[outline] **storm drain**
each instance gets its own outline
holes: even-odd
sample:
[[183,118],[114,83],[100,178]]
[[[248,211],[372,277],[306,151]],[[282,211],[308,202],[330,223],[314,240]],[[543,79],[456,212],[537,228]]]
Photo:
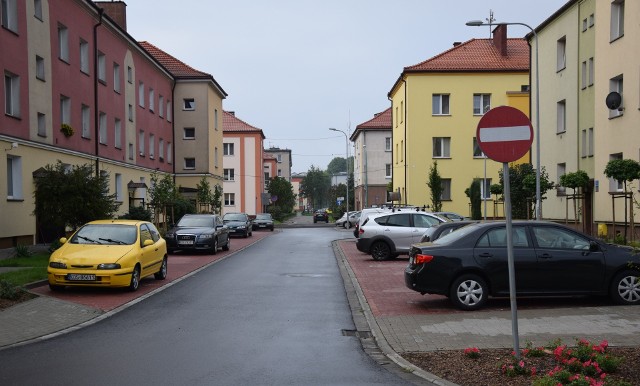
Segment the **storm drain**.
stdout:
[[372,338],[372,335],[370,331],[362,331],[352,330],[342,329],[341,331],[343,336],[353,336],[357,337],[361,339],[367,339]]

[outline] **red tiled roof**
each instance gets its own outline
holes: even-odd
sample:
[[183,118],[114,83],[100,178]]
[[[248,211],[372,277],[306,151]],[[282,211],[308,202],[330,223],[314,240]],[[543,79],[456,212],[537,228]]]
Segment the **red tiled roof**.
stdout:
[[392,129],[392,123],[391,108],[387,109],[374,115],[374,118],[371,119],[356,126],[356,130],[359,129]]
[[199,71],[195,69],[146,41],[141,41],[139,44],[175,76],[178,77],[187,77],[194,78],[192,77],[213,78],[210,74]]
[[222,121],[223,132],[259,132],[264,139],[264,135],[261,129],[254,127],[243,121],[237,118],[233,112],[223,111],[223,123]]
[[404,72],[429,72],[433,71],[440,72],[451,72],[449,71],[462,72],[501,71],[529,71],[530,66],[529,59],[529,47],[527,41],[522,38],[509,38],[507,41],[507,55],[503,56],[495,46],[492,39],[472,39],[466,42],[460,44],[444,52],[418,64],[404,68]]

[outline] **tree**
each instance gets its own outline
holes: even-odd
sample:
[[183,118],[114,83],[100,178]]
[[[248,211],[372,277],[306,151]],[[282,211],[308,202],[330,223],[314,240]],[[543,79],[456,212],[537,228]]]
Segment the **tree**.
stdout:
[[109,180],[108,175],[100,174],[96,176],[92,165],[88,164],[82,165],[75,165],[70,169],[59,160],[56,165],[46,165],[39,173],[35,181],[36,186],[34,194],[35,202],[35,208],[34,213],[40,222],[50,225],[59,232],[58,236],[63,236],[67,228],[75,229],[88,222],[99,219],[109,219],[113,217],[120,205],[116,200],[116,194],[109,194]]
[[213,199],[213,195],[211,191],[210,185],[207,179],[203,176],[197,186],[197,200],[200,213],[209,213],[213,212],[212,203]]
[[435,161],[430,168],[427,184],[430,190],[431,205],[433,212],[438,212],[442,210],[442,192],[443,194],[442,180],[439,174],[437,167],[437,161]]
[[312,165],[306,176],[302,179],[300,188],[304,197],[307,197],[313,208],[318,208],[327,204],[327,199],[329,190],[331,183],[330,177],[328,173]]
[[327,167],[327,173],[330,175],[337,174],[343,172],[347,172],[347,163],[344,157],[334,157],[330,162]]
[[490,193],[494,195],[494,200],[498,202],[499,198],[498,196],[502,196],[503,194],[503,186],[500,184],[492,184],[490,187]]
[[[520,219],[524,219],[533,217],[533,205],[529,204],[535,202],[536,194],[536,175],[535,170],[531,164],[517,164],[509,167],[510,179],[510,191],[512,211],[513,218]],[[541,199],[544,199],[547,191],[554,188],[554,184],[548,180],[548,176],[543,166],[540,171],[540,187]],[[503,172],[501,168],[499,172],[500,178],[500,183],[504,186]]]
[[296,201],[296,197],[294,193],[292,184],[284,178],[275,176],[269,180],[267,190],[271,197],[276,197],[277,199],[269,206],[268,210],[277,221],[282,221],[291,213]]
[[481,201],[481,184],[480,179],[475,178],[466,192],[469,198],[471,203],[471,216],[473,220],[479,220],[482,218]]
[[583,189],[587,187],[589,182],[589,177],[587,173],[582,170],[577,170],[579,171],[563,174],[565,175],[560,176],[560,185],[564,187],[573,189],[573,193],[572,193],[574,209],[575,219],[576,224],[578,220],[578,212],[577,203],[578,189],[581,188]]
[[212,203],[212,208],[213,212],[217,214],[221,214],[222,204],[223,188],[218,184],[214,185],[214,190],[211,203]]
[[[625,201],[624,199],[625,208],[624,210],[625,216],[625,227],[624,244],[627,240],[627,195],[628,189],[627,183],[640,178],[640,163],[634,160],[628,159],[615,159],[609,161],[606,166],[604,172],[606,176],[624,184]],[[633,200],[633,193],[631,193],[631,197],[629,199]],[[631,215],[633,216],[633,206]]]
[[[153,208],[153,219],[156,226],[166,231],[166,225],[177,222],[176,220],[180,218],[185,214],[190,213],[195,213],[196,209],[191,201],[188,200],[181,195],[172,178],[169,174],[164,174],[161,179],[157,173],[152,173],[151,178],[151,187],[149,188],[150,204]],[[171,211],[168,213],[168,208]]]

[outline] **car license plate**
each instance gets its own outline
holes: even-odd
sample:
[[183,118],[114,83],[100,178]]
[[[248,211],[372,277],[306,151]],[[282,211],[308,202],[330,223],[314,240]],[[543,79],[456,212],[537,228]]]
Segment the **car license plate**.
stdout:
[[262,227],[266,227],[266,224],[260,224],[257,226]]
[[68,274],[65,278],[69,281],[95,281],[96,279],[96,275],[92,274]]
[[178,244],[183,245],[193,245],[194,243],[194,241],[192,240],[187,240],[183,241],[178,241]]

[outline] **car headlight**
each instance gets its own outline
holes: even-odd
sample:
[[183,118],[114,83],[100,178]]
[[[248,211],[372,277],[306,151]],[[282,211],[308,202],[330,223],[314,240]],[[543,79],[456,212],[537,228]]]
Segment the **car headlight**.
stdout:
[[67,267],[65,263],[59,262],[50,262],[49,265],[49,267],[59,269],[66,269]]
[[97,267],[98,270],[105,270],[120,269],[121,267],[121,265],[117,263],[102,263],[104,264],[99,264]]
[[202,239],[209,239],[213,238],[213,235],[211,234],[202,234],[197,238]]
[[172,233],[166,233],[165,236],[165,238],[173,238],[174,236],[174,234]]

